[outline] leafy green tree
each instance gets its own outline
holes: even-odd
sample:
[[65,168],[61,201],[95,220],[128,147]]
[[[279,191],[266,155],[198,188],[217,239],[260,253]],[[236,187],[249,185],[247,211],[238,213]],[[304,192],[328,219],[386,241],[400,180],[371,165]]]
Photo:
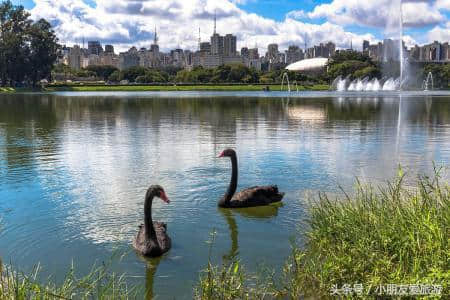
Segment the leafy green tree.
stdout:
[[339,76],[346,77],[349,75],[353,78],[360,78],[368,76],[372,78],[375,77],[379,78],[381,75],[380,67],[374,62],[372,60],[367,54],[355,51],[340,51],[331,57],[327,66],[328,70],[327,74],[329,79],[333,79]]
[[36,84],[39,80],[50,77],[52,66],[56,60],[56,55],[58,48],[57,39],[49,23],[43,19],[33,23],[30,18],[30,14],[21,6],[15,6],[8,0],[0,3],[0,79],[2,85],[10,85],[14,86],[26,81]]
[[52,66],[56,60],[59,47],[57,38],[49,23],[46,20],[42,19],[31,25],[30,32],[30,42],[29,69],[28,74],[34,87],[38,81],[42,79],[50,79]]
[[121,71],[117,70],[113,72],[108,78],[109,81],[116,82],[121,82],[119,81],[123,80],[123,75]]
[[136,67],[131,67],[122,71],[123,77],[123,79],[127,80],[130,82],[135,82],[137,77],[142,76],[144,76],[147,70],[146,68],[138,66],[134,66]]
[[18,82],[23,81],[27,72],[26,68],[27,58],[29,54],[29,49],[27,46],[27,34],[31,25],[31,20],[29,20],[29,13],[24,10],[23,6],[14,6],[9,0],[0,4],[0,49],[2,61],[0,63],[3,67],[2,81],[4,85],[8,81],[10,85],[14,85]]
[[105,79],[103,80],[108,80],[108,79],[114,72],[118,70],[116,67],[112,66],[95,65],[91,65],[86,68],[86,70],[93,72],[96,76]]

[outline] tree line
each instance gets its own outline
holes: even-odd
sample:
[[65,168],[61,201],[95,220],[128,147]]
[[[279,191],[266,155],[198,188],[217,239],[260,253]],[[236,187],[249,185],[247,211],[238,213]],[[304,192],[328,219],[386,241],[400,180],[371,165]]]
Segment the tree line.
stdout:
[[36,86],[38,82],[44,79],[50,80],[52,67],[56,60],[59,47],[57,38],[51,26],[46,20],[42,19],[34,21],[30,18],[30,14],[21,5],[15,6],[8,0],[0,3],[0,85],[5,86],[10,86],[31,85]]
[[[170,83],[207,84],[238,83],[247,84],[272,84],[281,83],[285,69],[280,69],[264,72],[247,67],[241,64],[234,64],[230,65],[224,65],[213,68],[196,67],[191,70],[186,70],[176,67],[154,68],[148,68],[137,66],[122,70],[120,70],[113,66],[90,66],[79,70],[75,70],[65,65],[56,65],[53,70],[55,73],[81,78],[94,77],[105,82],[118,83],[125,81],[130,83],[147,84]],[[300,83],[307,84],[322,84],[326,83],[326,77],[322,75],[308,75],[297,73],[290,73],[289,78]]]

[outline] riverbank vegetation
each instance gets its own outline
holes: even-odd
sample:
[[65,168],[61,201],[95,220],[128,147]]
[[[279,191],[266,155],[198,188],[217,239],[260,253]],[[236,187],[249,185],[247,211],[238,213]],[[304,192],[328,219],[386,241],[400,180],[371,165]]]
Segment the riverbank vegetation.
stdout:
[[[294,299],[299,299],[304,296],[329,297],[333,292],[349,296],[360,291],[371,296],[388,295],[378,288],[389,284],[406,285],[440,285],[442,295],[449,295],[450,269],[450,247],[448,239],[450,219],[450,189],[448,183],[441,181],[439,170],[434,177],[420,177],[415,188],[406,186],[404,182],[404,175],[400,169],[398,178],[377,190],[372,186],[357,182],[356,189],[352,195],[347,194],[343,199],[332,200],[324,194],[309,205],[309,216],[304,225],[303,235],[306,241],[303,247],[294,245],[292,254],[283,269],[281,282],[272,284],[272,296]],[[209,266],[201,277],[198,288],[200,299],[212,299],[201,295],[210,295],[215,290],[221,290],[224,283],[239,282],[240,295],[255,293],[261,289],[256,289],[241,279],[242,267],[230,269],[233,265],[226,264],[219,270]],[[256,298],[262,298],[260,293]]]
[[56,36],[51,26],[46,20],[42,19],[34,21],[30,18],[30,13],[25,10],[22,6],[15,6],[9,1],[0,2],[0,86],[11,86],[24,85],[36,86],[38,82],[45,78],[49,81],[53,64],[56,60],[59,47]]
[[123,275],[118,275],[108,269],[107,265],[104,264],[98,267],[94,267],[89,274],[83,277],[79,277],[75,275],[75,269],[73,265],[70,268],[61,283],[57,284],[50,279],[43,283],[38,279],[39,273],[39,267],[29,274],[17,272],[10,266],[3,265],[0,260],[0,299],[13,299],[17,300],[36,299],[48,300],[61,299],[132,299],[136,298],[140,291],[136,288],[129,288]]
[[[144,84],[189,84],[193,85],[216,84],[281,84],[285,70],[281,69],[269,71],[258,71],[253,68],[249,68],[241,64],[235,64],[231,65],[224,65],[214,68],[195,67],[192,71],[173,67],[155,68],[147,68],[138,66],[129,68],[124,70],[120,70],[111,66],[90,66],[84,69],[78,70],[74,70],[64,65],[58,65],[53,68],[54,79],[63,82],[67,80],[88,82],[101,80],[109,83]],[[299,85],[320,85],[327,84],[327,78],[322,75],[308,75],[296,73],[288,74],[292,84],[295,81]]]
[[[49,85],[42,91],[261,91],[268,87],[270,91],[281,91],[282,87],[281,85],[264,85],[242,84],[231,85],[229,84],[205,84],[203,85]],[[299,91],[312,90],[329,90],[329,85],[312,85],[306,86],[300,85],[298,86],[291,86],[291,90],[295,91],[297,87]],[[282,89],[287,90],[288,89],[286,85]]]
[[[310,200],[308,217],[300,227],[298,239],[301,243],[293,243],[292,254],[275,277],[276,271],[254,274],[246,272],[245,267],[238,259],[225,260],[221,266],[209,261],[193,291],[193,297],[197,299],[297,299],[310,296],[323,299],[336,292],[342,296],[361,295],[371,298],[389,295],[387,291],[379,288],[391,284],[406,285],[408,294],[412,292],[411,286],[417,285],[440,286],[441,297],[449,294],[450,270],[450,247],[448,239],[450,219],[450,186],[441,177],[440,169],[432,177],[420,176],[415,186],[406,185],[405,174],[399,169],[398,178],[379,188],[357,181],[355,189],[352,193],[343,192],[344,197],[335,200],[322,193],[317,200]],[[36,295],[43,299],[97,297],[108,299],[120,299],[129,298],[139,289],[128,289],[123,277],[108,273],[104,268],[95,269],[86,277],[76,279],[72,267],[62,285],[36,283],[36,275],[27,276],[13,272],[10,268],[2,268],[0,286],[0,298],[27,299]]]

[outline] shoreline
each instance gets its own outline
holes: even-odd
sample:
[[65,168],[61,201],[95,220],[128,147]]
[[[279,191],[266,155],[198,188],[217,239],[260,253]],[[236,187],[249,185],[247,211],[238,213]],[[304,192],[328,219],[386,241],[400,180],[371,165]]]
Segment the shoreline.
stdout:
[[[59,92],[99,92],[103,91],[110,92],[124,91],[126,92],[159,91],[263,91],[268,86],[271,91],[281,91],[281,84],[270,85],[262,85],[258,84],[250,85],[235,84],[223,85],[210,85],[206,84],[204,85],[52,85],[42,88],[22,88],[0,87],[0,94],[15,93],[25,93]],[[329,85],[320,85],[304,86],[302,85],[298,87],[298,91],[325,91],[329,90]],[[297,87],[290,87],[292,91],[297,90]],[[285,85],[282,89],[287,91],[287,87]]]

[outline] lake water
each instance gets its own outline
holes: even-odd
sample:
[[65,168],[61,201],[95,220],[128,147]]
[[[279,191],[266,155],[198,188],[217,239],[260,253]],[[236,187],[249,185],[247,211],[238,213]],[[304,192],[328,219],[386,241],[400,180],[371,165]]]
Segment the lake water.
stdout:
[[[122,260],[114,262],[113,269],[127,274],[130,283],[146,286],[163,299],[173,295],[179,299],[189,299],[200,272],[207,265],[210,233],[218,231],[211,258],[218,263],[224,258],[235,255],[253,272],[261,263],[279,269],[290,253],[290,241],[305,213],[305,200],[321,191],[336,194],[339,185],[351,190],[355,178],[380,183],[395,175],[399,163],[414,177],[418,173],[431,173],[434,163],[448,166],[450,159],[450,94],[391,93],[359,95],[324,92],[295,94],[291,98],[285,93],[73,93],[0,95],[0,258],[26,272],[39,262],[42,266],[42,276],[52,275],[57,278],[66,273],[72,260],[80,274],[87,274],[93,264],[108,261],[114,253],[126,253]],[[144,191],[152,184],[161,184],[172,201],[169,205],[156,199],[153,211],[154,219],[166,222],[174,245],[168,254],[157,260],[145,261],[137,256],[130,245],[143,218]],[[230,160],[215,158],[227,146],[237,149],[240,171],[238,188],[259,184],[277,184],[286,194],[283,205],[230,211],[218,209],[216,202],[226,190],[231,174]]]

